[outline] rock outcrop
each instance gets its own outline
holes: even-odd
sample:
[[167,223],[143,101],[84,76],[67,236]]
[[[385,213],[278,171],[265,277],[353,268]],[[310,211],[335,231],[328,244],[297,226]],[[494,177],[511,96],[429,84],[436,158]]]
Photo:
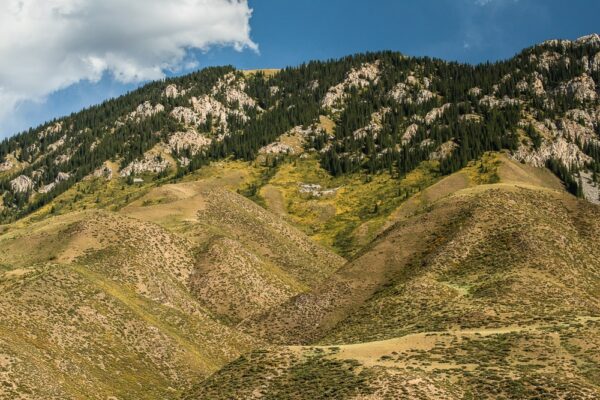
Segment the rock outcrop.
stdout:
[[156,174],[164,171],[170,167],[169,161],[163,158],[159,155],[147,153],[142,160],[137,160],[132,162],[127,166],[121,170],[120,175],[122,177],[127,177],[131,175],[136,175],[146,173],[152,173]]
[[210,145],[212,141],[211,139],[199,133],[195,130],[189,130],[184,132],[177,132],[171,135],[167,145],[168,149],[172,152],[178,153],[185,150],[189,151],[190,155],[198,154],[203,149]]
[[165,89],[162,95],[168,98],[177,98],[185,95],[188,92],[185,90],[181,90],[174,84],[169,84]]
[[409,142],[410,142],[417,132],[419,127],[418,125],[413,123],[414,124],[409,125],[404,132],[401,139],[403,145]]
[[454,141],[451,140],[441,144],[436,150],[429,155],[429,160],[442,160],[448,157],[453,153],[455,149],[459,147]]
[[127,117],[129,120],[140,121],[147,118],[151,117],[161,112],[163,112],[166,110],[162,104],[156,104],[154,107],[151,102],[147,101],[138,106],[135,111],[131,112]]
[[30,177],[23,175],[21,175],[9,182],[11,189],[14,193],[25,193],[33,190],[34,184]]
[[347,75],[344,81],[330,88],[322,101],[322,107],[330,110],[334,112],[340,111],[343,107],[343,103],[346,96],[346,91],[352,88],[362,88],[378,82],[379,78],[380,70],[379,71],[380,61],[375,61],[377,62],[363,64],[360,68],[352,69]]
[[381,110],[374,112],[371,116],[370,123],[366,126],[357,130],[353,134],[354,139],[361,139],[371,135],[375,139],[381,131],[383,127],[383,119],[390,110],[389,108],[382,108]]
[[424,120],[427,125],[431,124],[442,116],[446,110],[450,108],[451,104],[450,103],[446,103],[440,107],[435,108],[428,112],[425,117]]
[[429,90],[430,83],[430,79],[426,77],[420,80],[413,75],[409,75],[404,82],[399,83],[389,92],[388,96],[396,101],[400,103],[409,104],[415,103],[416,104],[421,104],[433,99],[437,96]]
[[576,100],[580,101],[584,101],[588,100],[592,101],[597,99],[598,95],[596,89],[596,84],[590,76],[586,74],[582,74],[582,75],[558,87],[558,92],[565,95],[573,96]]

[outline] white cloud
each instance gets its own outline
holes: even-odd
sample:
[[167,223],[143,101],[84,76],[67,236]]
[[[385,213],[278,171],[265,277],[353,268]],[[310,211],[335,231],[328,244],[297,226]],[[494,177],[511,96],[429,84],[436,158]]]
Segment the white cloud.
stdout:
[[186,56],[190,48],[205,50],[216,45],[231,46],[238,50],[246,48],[257,50],[257,46],[250,38],[250,19],[252,11],[245,0],[1,0],[0,5],[0,125],[21,101],[40,101],[51,93],[83,80],[97,81],[108,71],[118,80],[125,83],[162,78],[165,70],[179,70],[195,64]]

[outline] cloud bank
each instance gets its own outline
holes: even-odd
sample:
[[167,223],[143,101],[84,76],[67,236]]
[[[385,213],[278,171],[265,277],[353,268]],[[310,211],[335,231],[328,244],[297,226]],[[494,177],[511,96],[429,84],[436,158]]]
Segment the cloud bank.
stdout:
[[96,82],[106,73],[112,74],[117,81],[128,83],[162,78],[165,71],[183,68],[190,61],[187,57],[189,49],[206,50],[212,46],[231,46],[238,50],[247,48],[257,50],[257,46],[250,38],[250,19],[252,11],[245,0],[1,0],[0,5],[0,126],[21,101],[41,101],[49,94],[84,80]]

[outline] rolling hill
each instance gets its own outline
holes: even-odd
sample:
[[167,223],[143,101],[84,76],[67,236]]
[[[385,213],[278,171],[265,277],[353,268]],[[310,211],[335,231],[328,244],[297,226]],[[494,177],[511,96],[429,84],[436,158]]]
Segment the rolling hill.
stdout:
[[545,398],[594,398],[600,395],[598,343],[600,275],[596,242],[600,229],[597,207],[567,195],[549,172],[530,168],[500,157],[497,184],[466,185],[468,170],[451,176],[424,190],[418,208],[406,202],[372,244],[313,291],[297,296],[248,323],[244,330],[278,346],[253,351],[228,365],[186,394],[184,399],[217,398],[306,398],[308,389],[311,398]]

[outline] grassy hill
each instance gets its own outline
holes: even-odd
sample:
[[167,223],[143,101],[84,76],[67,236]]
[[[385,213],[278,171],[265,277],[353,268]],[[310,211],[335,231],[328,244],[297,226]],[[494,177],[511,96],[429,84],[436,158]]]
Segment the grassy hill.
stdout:
[[[546,171],[529,168],[502,157],[493,156],[437,183],[402,205],[392,216],[387,226],[375,241],[318,288],[299,295],[246,324],[246,331],[282,345],[246,354],[194,388],[184,398],[226,398],[233,393],[260,395],[264,398],[303,398],[308,382],[313,398],[522,398],[593,398],[600,395],[600,366],[598,332],[600,325],[600,273],[596,240],[600,231],[597,207],[565,194],[558,181]],[[477,185],[492,174],[497,183]]]
[[[291,157],[273,168],[260,163],[216,162],[175,182],[149,181],[140,185],[98,180],[84,181],[26,219],[2,227],[0,238],[1,331],[0,352],[3,362],[0,398],[153,398],[306,398],[307,392],[313,398],[521,398],[558,395],[567,398],[592,398],[599,393],[600,266],[596,239],[600,231],[597,207],[566,193],[561,182],[549,171],[520,164],[501,153],[489,153],[453,175],[440,177],[435,163],[426,163],[399,180],[385,173],[366,179],[363,173],[333,178],[323,172],[312,157]],[[304,184],[322,185],[320,190],[341,188],[323,197],[300,191]],[[108,199],[118,193],[121,203],[113,204]],[[328,219],[321,210],[331,207]]]
[[[245,352],[259,345],[259,341],[234,329],[231,323],[284,301],[325,277],[341,265],[343,259],[309,240],[303,234],[236,193],[224,189],[220,179],[214,176],[209,179],[154,188],[140,187],[141,197],[119,211],[85,210],[86,197],[72,204],[74,211],[56,216],[38,214],[16,224],[5,226],[0,237],[0,284],[2,291],[0,326],[3,372],[0,376],[0,398],[13,398],[20,395],[32,398],[176,398],[183,389]],[[239,176],[232,166],[223,178],[235,186]],[[225,230],[222,218],[230,219]]]

